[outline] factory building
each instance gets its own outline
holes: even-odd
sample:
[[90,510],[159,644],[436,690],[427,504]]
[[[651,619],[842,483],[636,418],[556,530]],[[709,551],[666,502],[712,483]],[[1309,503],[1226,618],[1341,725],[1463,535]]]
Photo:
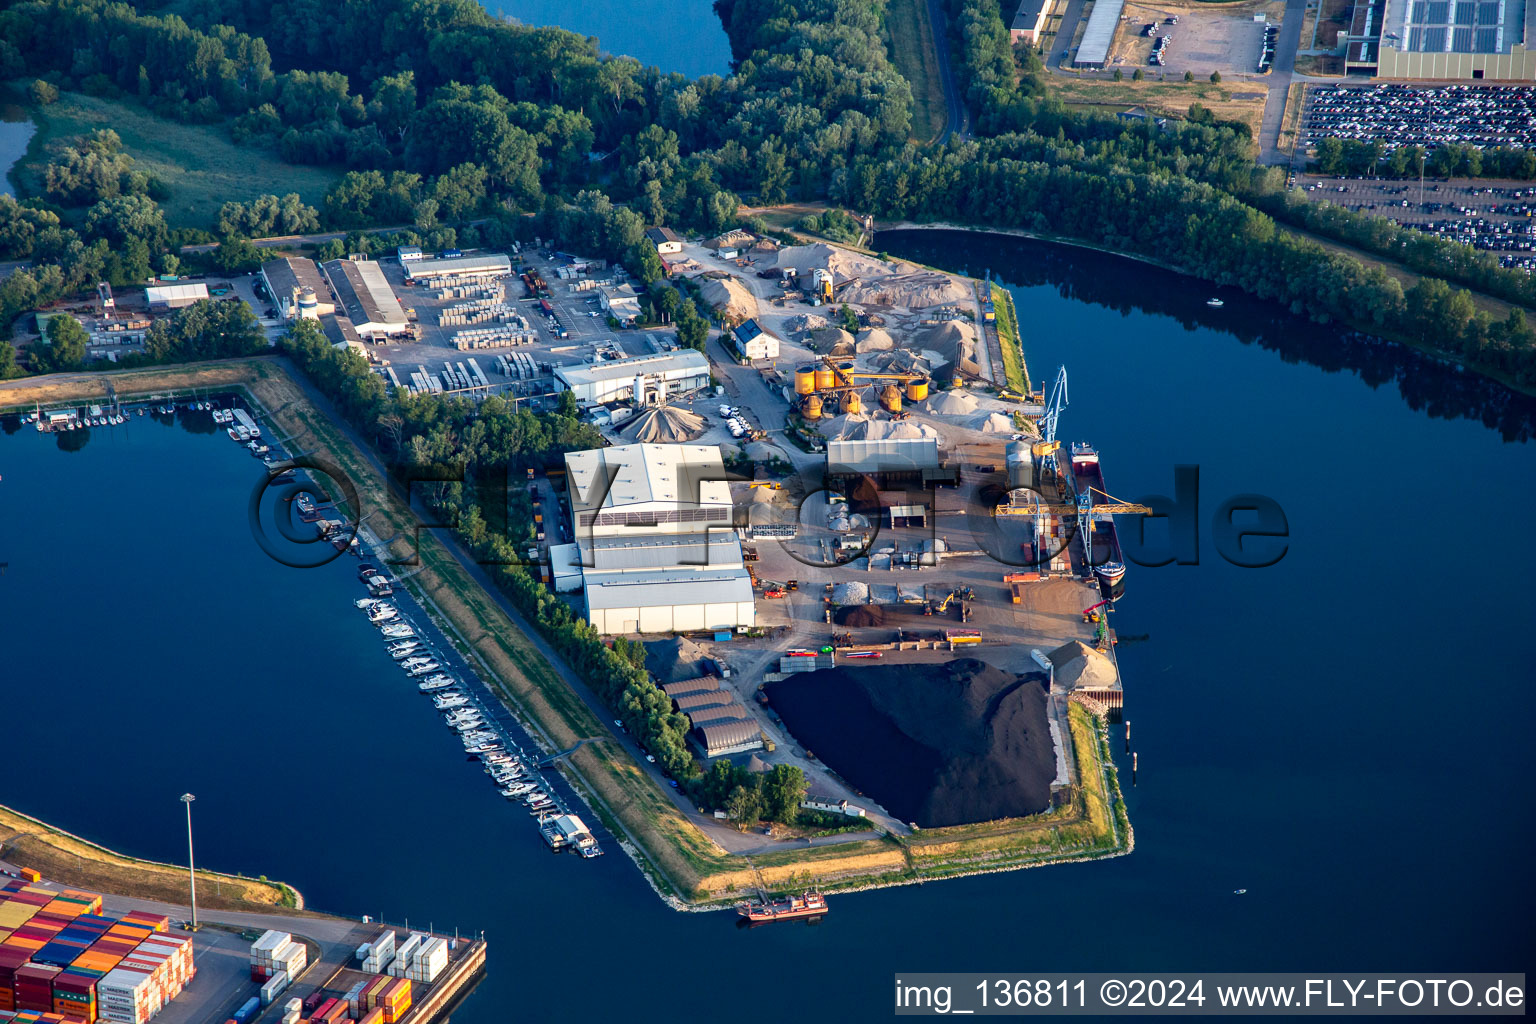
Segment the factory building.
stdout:
[[209,298],[207,287],[202,282],[188,284],[173,284],[150,286],[145,289],[146,302],[150,311],[162,311],[185,307]]
[[778,338],[764,330],[755,319],[748,319],[733,329],[731,335],[733,345],[742,357],[750,361],[778,359],[780,346]]
[[282,257],[262,263],[260,274],[279,316],[286,321],[301,317],[314,319],[334,313],[336,308],[329,289],[316,263],[312,260],[300,257]]
[[926,437],[861,440],[828,440],[826,478],[830,485],[844,487],[866,478],[873,481],[878,490],[895,489],[899,486],[923,487],[927,482],[949,476],[941,468],[937,439]]
[[569,589],[573,571],[579,564],[589,620],[600,633],[611,634],[727,630],[755,624],[755,607],[750,575],[745,568],[739,540],[731,529],[732,503],[719,448],[705,445],[637,444],[566,453],[566,477],[577,543],[564,546],[555,557],[557,589]]
[[672,229],[663,226],[647,229],[646,235],[661,256],[674,255],[682,252],[683,246],[682,241]]
[[621,285],[600,287],[597,293],[602,310],[622,324],[632,324],[641,314],[638,293],[631,285]]
[[365,340],[402,334],[406,331],[408,322],[404,311],[378,264],[368,260],[335,259],[321,265],[336,301],[339,313],[349,319],[359,336]]
[[707,386],[710,379],[709,362],[702,353],[688,349],[672,353],[584,364],[558,366],[554,370],[557,388],[571,391],[579,403],[600,405],[622,400],[631,401],[640,406],[665,405],[672,397]]
[[763,748],[762,734],[757,724],[750,720],[737,720],[696,727],[690,734],[705,756],[710,758],[737,754]]
[[1038,46],[1052,8],[1052,0],[1021,0],[1010,26],[1010,36],[1013,43],[1024,42]]
[[1346,47],[1346,70],[1373,73],[1383,79],[1536,82],[1536,49],[1531,49],[1531,34],[1536,31],[1536,2],[1523,0],[1361,0],[1356,4]]
[[1109,52],[1121,22],[1124,0],[1099,0],[1091,12],[1080,43],[1072,63],[1073,67],[1102,69],[1107,65]]
[[414,284],[418,279],[439,278],[473,278],[492,279],[509,276],[512,270],[509,258],[503,253],[452,257],[437,259],[422,259],[418,250],[414,257],[401,256],[406,279]]

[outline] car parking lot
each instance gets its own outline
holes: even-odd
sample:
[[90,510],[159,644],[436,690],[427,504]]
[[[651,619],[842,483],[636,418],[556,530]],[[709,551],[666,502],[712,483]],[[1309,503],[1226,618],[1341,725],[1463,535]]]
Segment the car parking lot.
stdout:
[[1327,177],[1303,174],[1296,185],[1312,201],[1324,200],[1345,208],[1387,218],[1405,226],[1498,254],[1501,265],[1536,271],[1536,183],[1471,180],[1426,181],[1421,190],[1419,180]]
[[[1266,45],[1266,26],[1278,28],[1278,16],[1284,5],[1244,5],[1239,9],[1204,9],[1176,4],[1128,3],[1123,10],[1126,22],[1118,34],[1111,53],[1111,66],[1144,67],[1150,75],[1190,71],[1202,80],[1217,70],[1224,76],[1259,72]],[[1256,13],[1266,14],[1265,24],[1253,20]]]
[[1314,146],[1324,137],[1383,143],[1388,149],[1415,144],[1429,149],[1448,144],[1464,144],[1479,148],[1536,146],[1536,91],[1527,86],[1493,86],[1451,85],[1428,87],[1393,84],[1352,86],[1328,85],[1310,87],[1300,135],[1303,145]]

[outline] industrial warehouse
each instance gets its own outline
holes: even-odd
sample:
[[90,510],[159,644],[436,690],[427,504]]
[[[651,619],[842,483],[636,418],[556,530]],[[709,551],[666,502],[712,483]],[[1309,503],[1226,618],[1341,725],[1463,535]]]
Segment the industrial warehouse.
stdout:
[[568,579],[569,567],[579,565],[588,620],[602,633],[617,633],[728,630],[755,624],[754,598],[739,539],[731,532],[732,500],[718,446],[635,444],[566,453],[566,480],[577,540],[550,553]]
[[708,386],[710,374],[709,363],[705,356],[692,349],[673,353],[557,367],[554,372],[558,387],[571,392],[579,403],[602,404],[619,401],[630,401],[637,405],[663,405],[674,398]]

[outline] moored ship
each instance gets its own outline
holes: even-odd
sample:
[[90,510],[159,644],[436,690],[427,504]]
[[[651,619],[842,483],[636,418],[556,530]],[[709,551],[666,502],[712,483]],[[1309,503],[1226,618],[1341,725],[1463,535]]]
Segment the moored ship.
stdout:
[[818,892],[809,891],[799,896],[792,895],[768,901],[760,900],[739,904],[738,911],[741,917],[751,922],[770,922],[820,916],[826,914],[828,909],[826,898]]
[[[1113,519],[1106,516],[1093,519],[1083,534],[1084,553],[1098,583],[1102,594],[1108,600],[1117,602],[1124,593],[1124,578],[1126,570]],[[1091,503],[1095,505],[1110,502],[1105,486],[1098,451],[1088,443],[1074,443],[1071,447],[1071,460],[1074,485],[1079,496],[1091,495]]]

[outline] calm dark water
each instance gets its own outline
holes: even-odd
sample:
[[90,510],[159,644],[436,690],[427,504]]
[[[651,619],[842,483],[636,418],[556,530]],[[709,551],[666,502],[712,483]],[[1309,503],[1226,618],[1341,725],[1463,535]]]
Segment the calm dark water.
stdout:
[[603,52],[633,56],[644,65],[657,67],[664,72],[679,72],[693,79],[706,74],[729,75],[730,46],[711,0],[656,0],[641,4],[620,0],[481,0],[483,6],[493,14],[508,16],[528,25],[561,27],[587,36],[596,36]]
[[10,179],[10,174],[16,162],[24,156],[28,145],[36,130],[35,126],[28,117],[26,109],[4,95],[0,95],[0,193],[15,195],[15,188]]
[[[456,740],[396,670],[351,602],[358,590],[350,562],[302,572],[272,563],[250,539],[244,512],[258,465],[224,438],[139,419],[65,450],[29,428],[0,438],[0,603],[6,748],[27,765],[0,775],[0,800],[131,853],[175,861],[185,856],[179,793],[195,791],[200,861],[294,882],[318,909],[486,931],[493,944],[490,975],[454,1020],[466,1024],[620,1014],[635,1022],[674,1019],[678,1000],[730,1006],[771,979],[827,979],[795,1015],[816,1021],[881,1017],[894,971],[1094,969],[1526,970],[1532,894],[1522,852],[1532,845],[1529,640],[1532,562],[1525,513],[1535,498],[1529,408],[1399,351],[1301,346],[1317,329],[1229,295],[1224,311],[1207,311],[1205,287],[1110,257],[974,237],[883,237],[890,251],[1014,280],[1033,371],[1069,363],[1073,397],[1061,433],[1099,445],[1110,490],[1126,498],[1171,490],[1175,462],[1202,466],[1201,565],[1131,570],[1117,629],[1151,639],[1121,647],[1141,785],[1127,794],[1139,847],[1129,858],[843,896],[823,924],[738,931],[726,915],[676,915],[656,900],[626,857],[550,856],[530,826],[459,753]],[[1221,497],[1252,490],[1274,496],[1290,516],[1291,551],[1272,569],[1238,570],[1215,557],[1207,519]]]

